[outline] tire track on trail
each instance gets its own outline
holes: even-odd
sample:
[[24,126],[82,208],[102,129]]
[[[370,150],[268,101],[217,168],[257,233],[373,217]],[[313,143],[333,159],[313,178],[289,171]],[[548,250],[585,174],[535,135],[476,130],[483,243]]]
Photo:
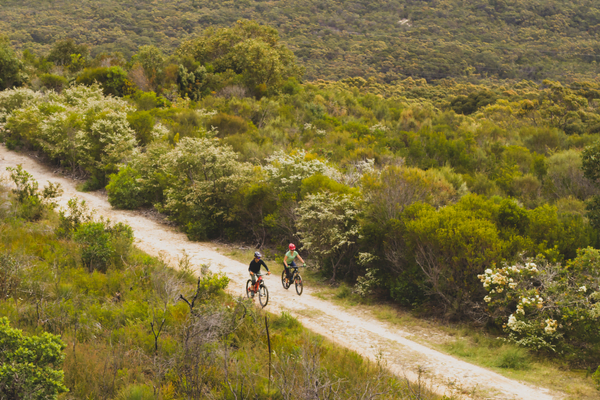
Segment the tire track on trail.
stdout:
[[[288,291],[283,289],[278,276],[272,275],[265,278],[270,294],[268,310],[272,312],[287,311],[300,320],[305,327],[374,361],[381,357],[390,371],[416,382],[417,376],[416,371],[420,368],[425,370],[432,389],[439,393],[467,398],[474,391],[479,398],[494,399],[527,399],[546,400],[562,398],[561,394],[510,379],[494,372],[468,363],[437,351],[409,339],[411,334],[364,313],[344,309],[314,296],[310,287],[305,287],[303,296],[296,296],[293,287]],[[60,207],[65,207],[69,199],[75,197],[85,200],[90,209],[114,222],[122,222],[131,225],[135,235],[135,245],[151,255],[164,257],[175,266],[182,252],[186,252],[193,266],[198,267],[202,264],[209,264],[212,271],[225,273],[231,280],[229,291],[235,295],[245,295],[245,283],[248,278],[247,265],[231,259],[217,252],[211,243],[190,242],[185,235],[176,229],[145,216],[141,212],[116,210],[112,209],[105,195],[98,193],[82,193],[75,189],[76,182],[53,172],[50,168],[38,162],[35,157],[9,151],[0,144],[0,175],[6,175],[6,167],[21,164],[43,187],[47,181],[60,183],[65,193],[56,201]]]

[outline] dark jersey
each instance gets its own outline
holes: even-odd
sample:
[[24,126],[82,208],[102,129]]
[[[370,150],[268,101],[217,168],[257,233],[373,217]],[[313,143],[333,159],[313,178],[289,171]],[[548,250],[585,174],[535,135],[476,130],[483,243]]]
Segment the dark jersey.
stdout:
[[268,267],[267,266],[261,258],[257,263],[255,260],[252,260],[250,264],[249,263],[249,268],[248,270],[254,273],[259,273],[260,271],[261,266],[264,266],[267,271],[269,271]]

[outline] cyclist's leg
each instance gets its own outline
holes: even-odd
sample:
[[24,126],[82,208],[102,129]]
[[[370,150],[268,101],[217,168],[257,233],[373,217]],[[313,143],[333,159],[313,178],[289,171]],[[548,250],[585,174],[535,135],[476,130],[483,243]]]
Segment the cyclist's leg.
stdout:
[[297,267],[296,266],[295,262],[293,260],[292,262],[288,264],[288,268],[286,268],[287,275],[288,279],[291,279],[293,272],[293,268]]
[[255,282],[256,284],[257,274],[251,274],[252,283],[254,286]]

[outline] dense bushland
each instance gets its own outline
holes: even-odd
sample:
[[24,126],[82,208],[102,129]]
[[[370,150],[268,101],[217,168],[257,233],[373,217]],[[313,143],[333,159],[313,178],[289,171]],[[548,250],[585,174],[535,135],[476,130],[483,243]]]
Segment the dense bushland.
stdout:
[[[132,247],[131,228],[92,217],[83,202],[72,200],[67,210],[56,213],[48,202],[41,217],[33,218],[26,208],[33,197],[44,196],[30,176],[26,183],[11,191],[0,185],[0,358],[0,395],[12,399],[64,399],[95,398],[99,399],[268,398],[293,399],[327,395],[337,399],[359,397],[365,394],[379,398],[420,399],[431,398],[423,388],[412,388],[391,376],[383,366],[370,363],[353,353],[339,348],[307,332],[291,315],[268,316],[272,348],[272,380],[269,385],[269,358],[265,328],[265,315],[246,300],[233,298],[224,293],[229,279],[204,267],[198,272],[183,254],[178,270],[171,269],[160,259],[152,258]],[[20,168],[12,181],[29,176]]]
[[[52,59],[69,64],[61,72],[75,84],[51,90],[32,79],[31,87],[0,91],[0,136],[9,147],[39,150],[48,160],[88,179],[87,189],[106,187],[112,205],[119,208],[155,207],[179,225],[191,238],[201,240],[217,238],[247,242],[259,248],[297,242],[314,267],[333,283],[346,281],[360,294],[378,296],[449,319],[473,321],[497,330],[506,329],[508,339],[522,344],[537,343],[538,328],[515,334],[509,316],[516,317],[518,302],[507,301],[500,315],[490,306],[478,275],[537,258],[559,270],[581,262],[577,250],[598,247],[598,146],[600,85],[594,82],[519,81],[476,85],[447,82],[436,85],[410,78],[387,85],[357,77],[335,82],[298,83],[299,69],[272,29],[245,20],[227,28],[211,30],[183,44],[171,58],[152,46],[143,46],[127,63],[115,54],[83,64],[74,41],[54,43]],[[572,357],[573,362],[597,369],[598,338],[579,325],[564,336],[565,347],[558,346],[559,336],[543,338],[545,345],[535,347],[541,351],[582,349],[591,357]],[[102,80],[88,87],[76,84],[102,64],[119,65],[128,74],[123,87]],[[84,245],[90,236],[108,243],[116,234],[126,242],[126,230],[110,227],[104,230],[91,225],[76,237]],[[594,310],[597,276],[591,273],[586,306],[581,311],[588,327],[598,321]],[[572,307],[572,301],[554,301],[554,311],[538,314],[555,322]],[[110,253],[87,258],[89,270],[109,265]],[[265,55],[273,69],[239,55],[238,49]],[[562,274],[549,274],[547,287],[565,291]],[[29,57],[29,71],[40,73],[49,59]],[[522,283],[546,301],[551,298],[535,281]],[[113,83],[120,84],[124,75],[118,72]],[[582,278],[580,269],[566,280]],[[77,50],[73,58],[57,56]]]
[[[562,79],[569,80],[595,77],[598,73],[598,48],[600,13],[597,2],[590,0],[524,0],[428,1],[421,0],[406,2],[384,0],[376,3],[364,0],[349,2],[337,0],[309,1],[305,0],[225,2],[214,2],[206,0],[173,0],[157,3],[135,0],[120,1],[106,0],[101,8],[92,3],[77,3],[72,0],[59,0],[49,3],[39,0],[5,0],[0,18],[0,29],[19,50],[28,49],[38,54],[48,53],[55,41],[71,38],[90,47],[91,57],[119,53],[128,58],[138,51],[139,46],[154,44],[166,52],[172,52],[183,40],[200,35],[206,28],[229,26],[241,18],[252,19],[278,28],[284,42],[306,68],[308,79],[340,79],[359,76],[389,83],[409,77],[441,80],[446,78],[478,80],[493,77],[504,79]],[[69,65],[69,54],[88,54],[72,46],[67,57],[53,58]]]

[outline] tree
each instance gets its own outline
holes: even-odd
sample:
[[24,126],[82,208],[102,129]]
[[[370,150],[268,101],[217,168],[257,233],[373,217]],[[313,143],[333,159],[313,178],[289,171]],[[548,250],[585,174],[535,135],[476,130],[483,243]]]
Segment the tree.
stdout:
[[417,204],[405,210],[406,228],[410,252],[414,255],[414,260],[424,273],[431,295],[440,300],[448,315],[456,317],[468,315],[476,319],[481,317],[482,312],[480,302],[482,290],[478,282],[477,275],[485,265],[491,265],[502,261],[507,243],[500,238],[498,230],[493,222],[484,218],[477,210],[468,210],[465,204],[459,204],[436,210],[432,207]]
[[322,192],[308,196],[300,204],[298,211],[299,216],[298,223],[298,234],[301,238],[304,249],[311,252],[317,259],[322,267],[328,270],[331,266],[331,281],[335,282],[338,270],[343,260],[351,260],[353,254],[357,248],[357,242],[359,237],[358,206],[356,199],[350,195],[336,195],[326,192]]
[[156,46],[146,45],[139,48],[137,55],[137,61],[142,67],[145,75],[154,89],[161,83],[164,76],[165,57],[160,50]]
[[86,60],[89,52],[87,47],[82,44],[78,45],[71,37],[67,39],[55,42],[47,58],[50,61],[59,66],[68,66],[72,63],[73,59],[72,55],[80,55],[75,59],[78,63],[81,60]]
[[0,90],[22,86],[27,80],[27,76],[24,71],[24,66],[10,47],[7,39],[0,36]]
[[69,391],[64,385],[64,373],[60,368],[64,359],[63,351],[66,346],[59,337],[45,332],[40,336],[24,336],[21,330],[11,328],[7,318],[0,318],[0,398],[15,400],[49,400],[56,399],[59,394]]
[[[258,24],[253,21],[242,20],[236,22],[231,28],[207,29],[201,37],[190,41],[184,42],[177,52],[180,57],[191,57],[201,66],[211,66],[215,73],[224,73],[229,70],[240,76],[244,86],[258,97],[264,95],[268,91],[278,91],[289,78],[301,76],[302,70],[295,62],[295,57],[289,49],[280,43],[278,33],[274,28]],[[192,72],[197,75],[198,71]]]

